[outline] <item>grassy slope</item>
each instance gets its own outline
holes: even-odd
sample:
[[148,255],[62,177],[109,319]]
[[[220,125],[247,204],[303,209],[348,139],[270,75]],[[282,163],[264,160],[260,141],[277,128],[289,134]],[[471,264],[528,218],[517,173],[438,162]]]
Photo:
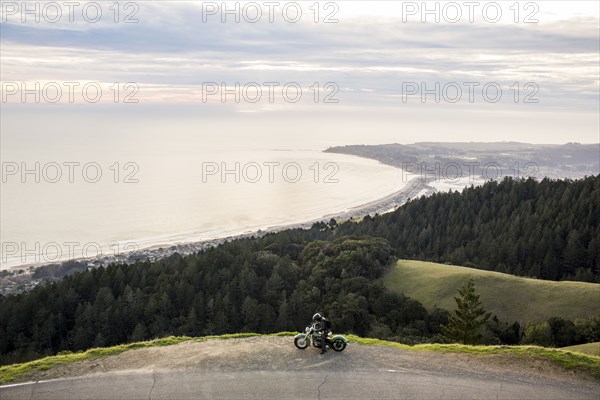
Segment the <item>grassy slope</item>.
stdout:
[[600,284],[564,281],[558,282],[524,278],[501,273],[456,266],[409,260],[400,260],[384,278],[384,283],[388,288],[402,293],[421,302],[428,310],[436,306],[450,311],[455,309],[456,305],[454,298],[458,290],[469,277],[473,277],[482,302],[486,309],[499,317],[502,321],[514,322],[542,321],[554,316],[559,316],[573,320],[577,318],[586,318],[600,315]]
[[596,356],[600,357],[600,342],[596,342],[594,343],[589,343],[580,345],[570,346],[562,348],[562,350],[566,350],[579,353]]
[[[600,357],[586,355],[558,349],[551,349],[534,346],[470,346],[454,344],[423,344],[412,346],[376,339],[363,338],[352,335],[345,335],[352,342],[361,345],[389,346],[412,351],[433,351],[451,353],[466,353],[474,355],[505,354],[512,354],[525,359],[544,359],[549,360],[564,368],[589,374],[600,380]],[[16,364],[0,367],[0,384],[5,384],[14,380],[18,377],[29,372],[44,371],[58,365],[117,354],[129,350],[157,346],[168,346],[191,340],[202,341],[215,338],[226,339],[261,336],[253,333],[243,333],[218,336],[211,336],[194,338],[186,337],[170,337],[148,341],[115,346],[106,348],[97,348],[77,353],[70,353],[47,357],[21,364]],[[296,333],[288,332],[280,332],[269,336],[292,336]]]

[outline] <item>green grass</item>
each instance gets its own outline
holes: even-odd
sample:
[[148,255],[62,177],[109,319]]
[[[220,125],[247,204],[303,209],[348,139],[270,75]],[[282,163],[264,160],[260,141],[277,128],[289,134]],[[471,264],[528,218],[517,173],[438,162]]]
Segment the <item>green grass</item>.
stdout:
[[469,277],[473,278],[483,306],[503,321],[510,322],[518,321],[524,323],[529,321],[540,322],[554,316],[558,316],[572,320],[579,318],[587,318],[600,315],[600,284],[565,281],[559,282],[525,278],[512,275],[457,266],[409,260],[401,260],[386,275],[383,280],[386,287],[417,300],[430,310],[435,306],[451,311],[457,307],[453,297]]
[[600,342],[596,342],[594,343],[590,343],[572,346],[564,347],[561,349],[564,350],[600,357]]
[[[363,338],[353,335],[345,335],[353,343],[361,345],[387,346],[414,351],[430,351],[448,353],[465,353],[473,355],[506,354],[513,354],[524,359],[544,359],[552,362],[567,369],[590,374],[600,380],[600,357],[571,352],[564,349],[552,349],[534,346],[471,346],[455,344],[421,344],[413,346],[371,338]],[[114,355],[129,350],[159,346],[165,346],[172,345],[187,341],[204,341],[210,339],[229,339],[262,336],[293,336],[297,332],[281,332],[268,335],[263,335],[252,333],[231,334],[216,336],[209,336],[193,338],[189,337],[170,337],[149,341],[127,344],[104,348],[94,348],[83,352],[59,354],[28,362],[0,367],[0,384],[6,384],[27,373],[48,370],[56,366],[84,360]]]

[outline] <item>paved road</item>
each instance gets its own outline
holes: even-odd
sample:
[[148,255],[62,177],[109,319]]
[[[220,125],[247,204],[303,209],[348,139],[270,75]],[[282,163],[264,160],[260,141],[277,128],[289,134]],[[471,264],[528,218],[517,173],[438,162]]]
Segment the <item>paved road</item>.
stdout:
[[460,399],[599,399],[600,393],[581,388],[554,386],[540,386],[524,383],[508,383],[502,380],[485,380],[453,377],[442,377],[409,372],[383,372],[326,373],[306,371],[302,372],[243,372],[220,374],[190,372],[134,373],[111,373],[94,376],[72,378],[1,388],[0,399],[22,399],[26,400],[43,399],[67,400],[72,399],[105,399],[109,400],[128,399],[272,399]]
[[290,338],[276,338],[269,341],[263,339],[255,341],[189,343],[161,348],[136,350],[99,360],[91,360],[52,370],[40,379],[59,378],[0,387],[0,399],[61,399],[277,399],[527,399],[600,399],[600,382],[564,372],[549,365],[526,365],[512,359],[475,357],[416,352],[387,348],[352,346],[342,353],[329,352],[322,357],[313,349],[301,351],[290,347]]

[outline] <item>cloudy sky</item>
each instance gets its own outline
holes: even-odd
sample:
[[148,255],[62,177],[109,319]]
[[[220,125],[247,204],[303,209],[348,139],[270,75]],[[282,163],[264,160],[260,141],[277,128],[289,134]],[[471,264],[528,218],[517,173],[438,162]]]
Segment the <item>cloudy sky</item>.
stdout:
[[[272,136],[283,129],[291,133],[277,144],[294,146],[307,138],[331,136],[330,144],[399,142],[406,143],[427,140],[462,141],[489,141],[512,140],[538,143],[599,142],[599,9],[597,1],[480,2],[472,10],[462,2],[427,2],[425,11],[422,2],[366,2],[356,1],[279,3],[271,7],[266,2],[227,2],[228,14],[224,13],[221,2],[134,1],[130,2],[115,2],[82,2],[70,12],[64,2],[28,2],[38,15],[24,12],[21,2],[2,1],[1,61],[3,136],[26,129],[45,129],[42,115],[57,114],[70,118],[108,116],[135,129],[137,120],[154,121],[153,127],[168,126],[171,131],[195,129],[200,124],[229,132]],[[104,89],[100,102],[90,105],[77,88],[70,104],[64,82],[95,83]],[[21,98],[22,85],[33,87],[37,83],[48,88],[37,105],[31,95]],[[57,84],[64,90],[60,102],[49,104]],[[114,105],[114,82],[119,82],[119,103]],[[128,94],[139,103],[123,104],[123,98]],[[98,124],[84,127],[102,135]]]

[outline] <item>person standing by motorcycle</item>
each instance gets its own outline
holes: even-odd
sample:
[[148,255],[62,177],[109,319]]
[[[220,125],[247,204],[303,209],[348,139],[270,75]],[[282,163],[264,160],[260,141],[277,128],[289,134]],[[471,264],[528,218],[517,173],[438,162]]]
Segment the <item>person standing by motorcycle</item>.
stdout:
[[327,341],[327,337],[330,331],[331,324],[329,320],[324,317],[321,313],[318,312],[313,315],[313,328],[316,333],[321,333],[321,354],[324,354],[326,351]]

